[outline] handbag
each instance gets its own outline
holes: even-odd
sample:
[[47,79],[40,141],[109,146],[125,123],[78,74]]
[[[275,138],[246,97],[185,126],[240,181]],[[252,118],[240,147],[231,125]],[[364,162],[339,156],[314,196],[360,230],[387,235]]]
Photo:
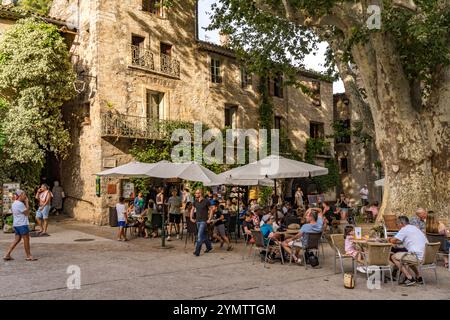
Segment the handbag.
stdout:
[[345,273],[344,276],[344,287],[348,289],[354,289],[355,285],[354,276],[352,273]]

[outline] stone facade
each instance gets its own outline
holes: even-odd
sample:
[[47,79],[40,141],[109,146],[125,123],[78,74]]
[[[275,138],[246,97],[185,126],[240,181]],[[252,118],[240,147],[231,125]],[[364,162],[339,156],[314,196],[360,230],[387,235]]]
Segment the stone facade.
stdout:
[[[197,40],[196,0],[176,1],[173,7],[164,10],[163,14],[143,11],[142,0],[94,0],[54,0],[50,16],[77,24],[78,33],[71,43],[72,61],[79,77],[77,84],[80,93],[78,98],[64,106],[63,113],[71,133],[72,145],[69,158],[61,163],[61,182],[66,192],[65,211],[80,220],[101,224],[108,223],[108,208],[114,205],[121,191],[120,181],[106,178],[102,180],[102,196],[95,195],[96,178],[95,174],[110,166],[123,164],[131,160],[128,150],[135,140],[125,136],[112,137],[104,134],[104,115],[111,112],[139,121],[150,118],[150,112],[156,112],[159,119],[168,120],[199,121],[211,127],[223,128],[225,124],[225,109],[231,107],[235,110],[234,122],[236,127],[258,129],[259,109],[258,79],[253,76],[249,86],[243,88],[241,84],[241,68],[232,51],[222,47]],[[315,100],[293,87],[284,87],[283,98],[274,97],[274,113],[288,133],[288,138],[299,152],[304,152],[306,139],[310,137],[310,121],[323,124],[325,136],[331,134],[333,117],[333,90],[331,82],[323,81],[313,72],[299,71],[300,80],[320,86],[320,93]],[[211,68],[212,59],[220,61],[221,83],[212,83]],[[117,184],[116,194],[107,194],[107,184]],[[156,108],[150,103],[153,99],[157,100]]]
[[[375,186],[375,182],[382,173],[376,168],[375,163],[378,158],[378,154],[373,143],[369,143],[368,147],[364,147],[363,144],[358,142],[358,138],[353,135],[345,142],[336,142],[335,145],[336,156],[341,169],[342,190],[349,198],[356,202],[360,200],[359,192],[363,185],[367,185],[369,190],[369,201],[379,201],[381,204],[381,188]],[[334,117],[335,121],[348,121],[349,127],[353,132],[356,128],[357,123],[360,119],[358,112],[352,108],[352,104],[345,94],[336,94],[334,97]]]

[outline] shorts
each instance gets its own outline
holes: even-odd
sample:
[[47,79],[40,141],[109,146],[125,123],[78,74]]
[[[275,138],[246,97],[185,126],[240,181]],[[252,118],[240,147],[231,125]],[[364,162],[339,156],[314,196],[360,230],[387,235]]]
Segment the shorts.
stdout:
[[121,227],[126,227],[126,221],[118,221],[118,226]]
[[393,255],[393,259],[400,261],[401,260],[406,263],[416,265],[420,264],[419,263],[419,262],[416,257],[416,256],[408,252],[398,252]]
[[214,226],[214,232],[222,237],[226,236],[225,229],[225,228],[224,224],[222,224]]
[[181,222],[181,214],[169,214],[169,222],[171,223],[180,224]]
[[288,241],[288,246],[291,247],[303,248],[302,247],[302,242],[300,241],[290,241],[289,243]]
[[21,236],[28,235],[29,233],[29,226],[27,225],[23,225],[25,226],[18,226],[14,227],[15,233],[17,235]]
[[50,209],[50,205],[46,205],[41,211],[40,207],[36,212],[36,218],[41,219],[48,219]]

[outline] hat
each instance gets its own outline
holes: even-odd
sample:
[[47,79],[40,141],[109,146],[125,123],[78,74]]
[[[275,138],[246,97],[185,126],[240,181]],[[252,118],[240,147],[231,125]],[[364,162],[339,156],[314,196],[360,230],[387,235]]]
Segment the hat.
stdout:
[[16,196],[19,196],[23,194],[25,192],[23,190],[17,189],[15,192]]
[[270,214],[266,214],[268,215],[264,215],[262,218],[262,221],[266,223],[270,218],[271,220],[271,215]]

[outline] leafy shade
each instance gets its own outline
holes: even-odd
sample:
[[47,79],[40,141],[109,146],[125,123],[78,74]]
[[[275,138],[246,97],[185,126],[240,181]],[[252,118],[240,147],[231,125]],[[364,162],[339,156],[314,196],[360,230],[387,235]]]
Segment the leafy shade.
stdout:
[[21,8],[28,11],[34,12],[43,15],[49,14],[48,13],[51,7],[53,1],[51,0],[19,0],[18,5]]
[[28,18],[19,21],[12,27],[5,32],[0,40],[0,94],[5,100],[0,106],[0,132],[1,160],[8,169],[7,178],[19,181],[34,181],[39,174],[45,162],[46,153],[51,152],[61,158],[66,157],[70,139],[68,131],[64,127],[61,110],[63,103],[73,98],[75,94],[73,83],[75,76],[69,60],[68,51],[64,40],[55,26],[43,22],[34,18]]

